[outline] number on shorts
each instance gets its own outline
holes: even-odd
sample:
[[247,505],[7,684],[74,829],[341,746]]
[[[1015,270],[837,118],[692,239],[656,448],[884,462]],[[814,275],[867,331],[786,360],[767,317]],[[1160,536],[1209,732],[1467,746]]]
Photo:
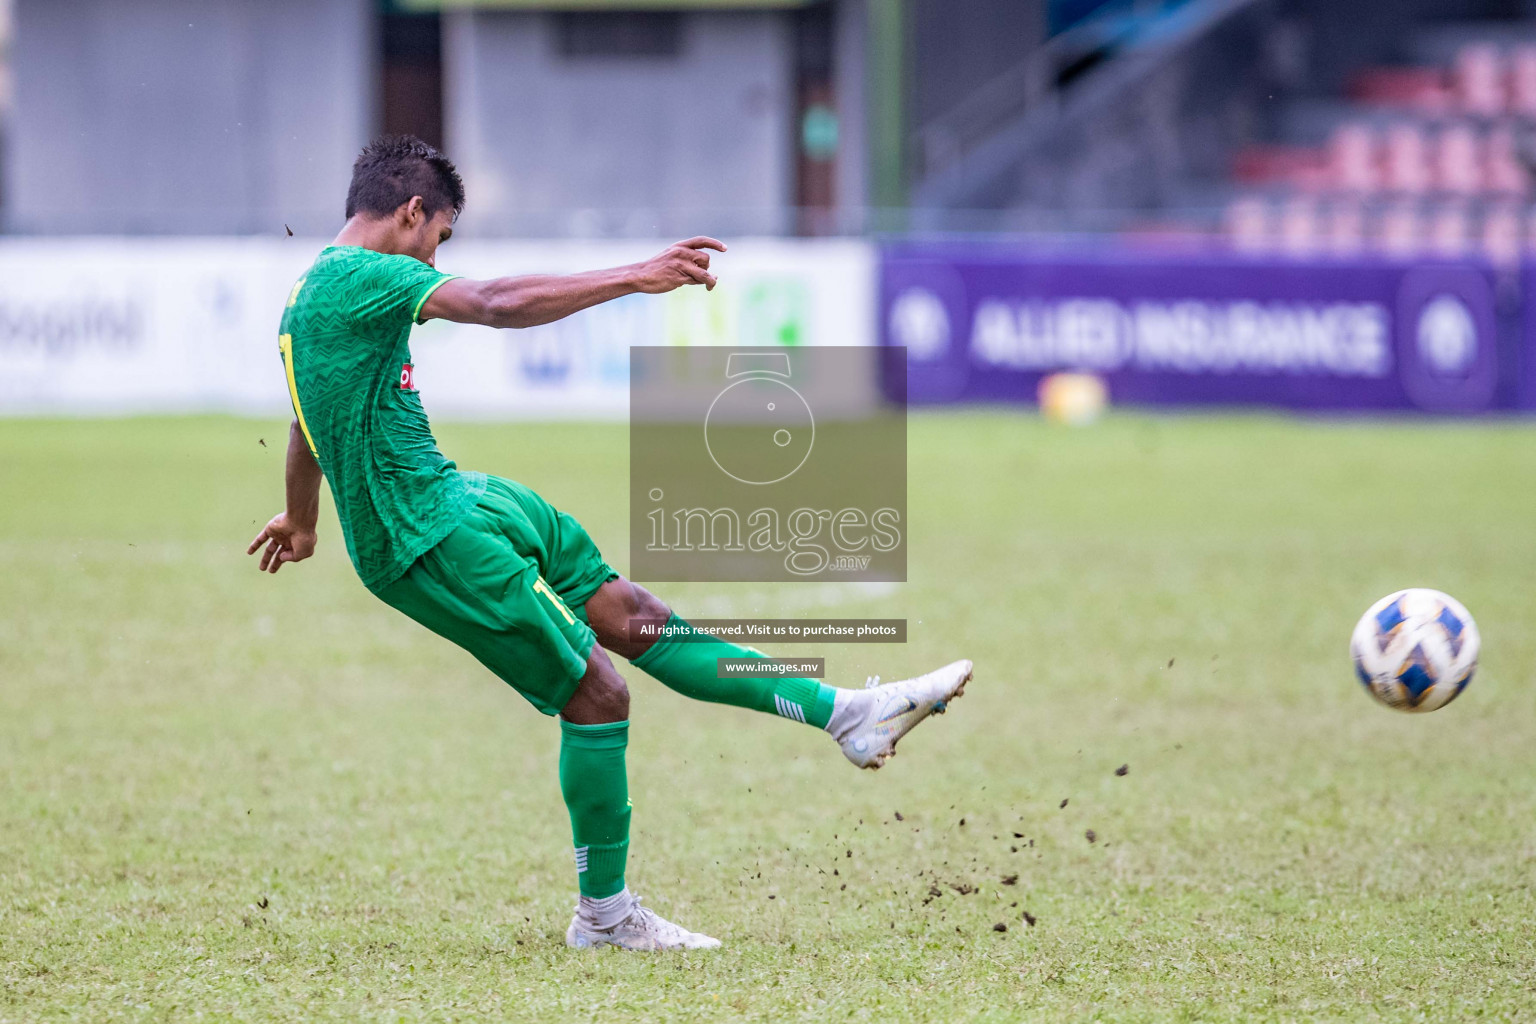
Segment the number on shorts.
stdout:
[[535,591],[542,593],[549,599],[565,618],[568,623],[572,624],[576,623],[576,618],[559,597],[547,584],[542,577],[538,577],[534,585]]

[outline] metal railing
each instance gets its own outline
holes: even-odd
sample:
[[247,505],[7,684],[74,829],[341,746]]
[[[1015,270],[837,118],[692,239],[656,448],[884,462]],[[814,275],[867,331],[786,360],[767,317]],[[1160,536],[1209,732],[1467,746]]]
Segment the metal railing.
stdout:
[[1160,19],[1191,0],[1110,0],[1052,37],[948,111],[919,128],[913,141],[914,170],[919,178],[934,174],[956,163],[981,142],[1014,119],[1054,102],[1060,87],[1075,68],[1100,57],[1108,56],[1153,29]]

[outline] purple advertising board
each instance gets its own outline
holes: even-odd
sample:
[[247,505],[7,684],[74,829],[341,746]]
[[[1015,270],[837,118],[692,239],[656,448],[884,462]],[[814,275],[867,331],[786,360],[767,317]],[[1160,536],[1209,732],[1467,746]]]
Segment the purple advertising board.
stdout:
[[971,247],[955,243],[900,243],[882,251],[879,318],[882,341],[907,348],[909,402],[1033,401],[1041,376],[1066,369],[1100,374],[1116,402],[1164,405],[1233,404],[1315,409],[1396,410],[1467,414],[1509,405],[1519,388],[1502,365],[1494,272],[1482,265],[1375,262],[1269,262],[1230,256],[1105,255]]

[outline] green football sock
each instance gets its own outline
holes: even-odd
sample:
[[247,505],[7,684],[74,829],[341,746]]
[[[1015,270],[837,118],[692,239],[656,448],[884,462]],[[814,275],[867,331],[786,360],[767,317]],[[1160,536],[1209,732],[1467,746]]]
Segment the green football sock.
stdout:
[[625,757],[628,721],[587,726],[574,724],[561,720],[562,740],[559,763],[560,786],[571,818],[580,895],[598,900],[623,892],[631,810],[628,796]]
[[824,729],[832,716],[835,690],[813,679],[764,677],[718,679],[717,661],[722,658],[766,658],[762,653],[699,632],[674,614],[666,624],[667,633],[631,663],[677,692],[694,699],[729,704],[785,717]]

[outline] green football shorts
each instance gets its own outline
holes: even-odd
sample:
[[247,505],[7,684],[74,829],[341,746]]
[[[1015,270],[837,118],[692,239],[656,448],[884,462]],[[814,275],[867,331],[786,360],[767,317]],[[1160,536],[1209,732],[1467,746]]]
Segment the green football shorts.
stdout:
[[452,533],[413,563],[403,576],[377,593],[386,603],[466,650],[548,716],[559,713],[572,695],[585,671],[595,637],[585,619],[584,604],[605,582],[619,576],[603,559],[586,530],[572,517],[557,510],[531,489],[512,481],[489,476],[484,496]]

